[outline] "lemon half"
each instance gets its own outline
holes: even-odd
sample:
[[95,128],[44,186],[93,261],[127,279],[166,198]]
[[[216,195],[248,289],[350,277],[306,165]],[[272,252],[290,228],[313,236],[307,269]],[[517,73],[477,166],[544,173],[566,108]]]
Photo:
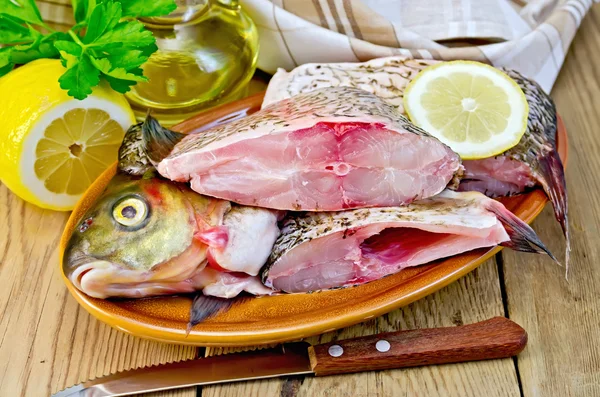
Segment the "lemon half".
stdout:
[[517,144],[525,133],[529,108],[525,95],[516,82],[503,72],[489,65],[472,61],[452,61],[437,64],[422,70],[408,86],[404,94],[404,106],[410,120],[447,145],[464,159],[478,159],[490,157],[504,152]]
[[71,97],[59,87],[58,79],[65,71],[59,60],[42,59],[34,61],[14,70],[0,79],[0,177],[10,190],[25,200],[41,207],[56,210],[71,210],[82,194],[99,175],[117,159],[118,150],[126,130],[136,120],[124,96],[112,90],[108,85],[102,84],[94,89],[91,95],[80,101]]

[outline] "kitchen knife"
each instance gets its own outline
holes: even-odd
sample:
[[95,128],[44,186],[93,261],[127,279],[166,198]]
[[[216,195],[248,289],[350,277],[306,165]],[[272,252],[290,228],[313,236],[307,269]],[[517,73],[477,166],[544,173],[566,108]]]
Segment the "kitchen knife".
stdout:
[[83,397],[120,396],[200,385],[296,375],[311,375],[320,376],[428,365],[511,357],[522,351],[527,342],[527,335],[524,329],[509,319],[502,317],[495,317],[488,320],[472,324],[453,327],[422,329],[385,333],[311,346],[304,342],[284,344],[276,348],[215,356],[130,370],[90,380],[55,393],[52,397]]

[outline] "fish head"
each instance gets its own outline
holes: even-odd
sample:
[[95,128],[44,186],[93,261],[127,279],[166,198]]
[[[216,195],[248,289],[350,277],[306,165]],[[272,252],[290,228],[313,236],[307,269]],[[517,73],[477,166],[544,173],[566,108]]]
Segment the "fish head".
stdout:
[[85,214],[74,229],[66,247],[62,265],[64,274],[78,289],[91,296],[101,298],[112,296],[123,296],[132,297],[175,292],[185,292],[185,280],[205,262],[207,246],[193,238],[197,232],[220,222],[226,209],[223,201],[201,196],[191,191],[187,186],[155,177],[141,178],[118,173],[111,181],[104,192]]

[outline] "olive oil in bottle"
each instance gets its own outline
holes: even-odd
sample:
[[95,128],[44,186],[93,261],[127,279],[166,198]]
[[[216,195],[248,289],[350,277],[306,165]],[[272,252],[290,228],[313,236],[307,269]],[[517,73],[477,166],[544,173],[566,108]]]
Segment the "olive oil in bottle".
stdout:
[[143,66],[145,76],[149,78],[149,82],[138,82],[126,95],[138,120],[143,120],[148,110],[164,125],[170,126],[211,107],[238,99],[245,96],[248,84],[255,70],[258,52],[258,37],[255,25],[239,5],[237,0],[179,0],[177,10],[165,17],[140,19],[155,36],[158,49]]

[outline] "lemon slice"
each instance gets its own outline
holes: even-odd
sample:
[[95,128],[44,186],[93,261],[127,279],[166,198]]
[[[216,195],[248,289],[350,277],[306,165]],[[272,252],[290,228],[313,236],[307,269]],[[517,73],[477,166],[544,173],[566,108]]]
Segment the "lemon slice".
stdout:
[[470,61],[452,61],[437,64],[422,70],[407,87],[404,94],[404,107],[411,121],[447,145],[464,159],[478,159],[490,157],[504,152],[517,144],[526,130],[529,108],[525,95],[516,82],[500,70],[482,63]]
[[32,62],[14,70],[0,79],[0,91],[4,94],[0,97],[0,176],[4,184],[16,194],[25,200],[41,207],[57,210],[71,210],[83,193],[96,178],[117,159],[118,150],[126,130],[136,120],[125,98],[105,85],[97,86],[91,95],[80,101],[68,96],[59,86],[58,79],[65,70],[58,60],[45,59]]

